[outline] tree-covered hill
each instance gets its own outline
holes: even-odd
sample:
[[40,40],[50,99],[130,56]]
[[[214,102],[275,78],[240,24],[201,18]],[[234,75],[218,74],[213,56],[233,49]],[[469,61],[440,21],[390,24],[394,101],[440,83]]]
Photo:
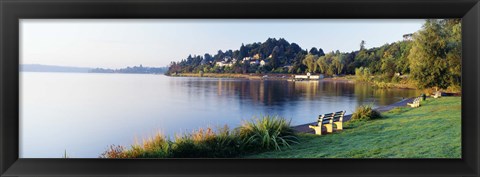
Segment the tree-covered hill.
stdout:
[[258,42],[250,44],[241,44],[240,49],[224,51],[219,50],[216,54],[192,55],[178,62],[171,62],[166,75],[174,75],[180,73],[283,73],[299,74],[309,72],[329,76],[351,74],[359,75],[368,80],[371,75],[377,75],[387,81],[398,80],[398,76],[405,75],[411,75],[411,80],[416,83],[418,88],[434,88],[460,87],[461,73],[461,26],[460,19],[427,20],[420,30],[411,34],[403,34],[404,40],[399,41],[372,48],[365,48],[366,41],[359,41],[359,49],[351,52],[334,51],[326,53],[320,48],[302,49],[297,43],[291,43],[284,39],[269,38],[264,42]]
[[364,49],[365,41],[361,41],[358,51],[346,52],[334,51],[326,53],[320,48],[302,49],[297,43],[290,43],[284,39],[268,38],[264,43],[259,42],[250,44],[242,44],[238,50],[219,51],[215,54],[210,54],[206,53],[204,56],[196,55],[191,55],[179,62],[172,62],[167,73],[167,74],[180,73],[196,73],[200,72],[209,73],[288,73],[297,74],[309,72],[314,73],[320,73],[328,75],[355,74],[355,69],[361,67],[370,67],[372,72],[379,72],[383,71],[405,73],[409,72],[406,56],[411,47],[412,41],[408,40],[401,41],[369,49]]

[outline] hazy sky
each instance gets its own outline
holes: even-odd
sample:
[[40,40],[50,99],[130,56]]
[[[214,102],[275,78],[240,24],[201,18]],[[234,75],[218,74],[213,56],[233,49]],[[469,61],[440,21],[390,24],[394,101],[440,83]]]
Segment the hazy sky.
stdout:
[[420,29],[425,20],[393,20],[328,20],[324,19],[306,20],[276,20],[268,19],[236,20],[230,19],[208,20],[189,20],[171,19],[141,20],[137,19],[127,20],[96,20],[22,19],[20,23],[20,58],[22,64],[41,64],[67,66],[117,68],[142,64],[146,66],[166,66],[172,61],[178,61],[190,55],[202,55],[206,53],[214,54],[219,50],[238,49],[242,43],[264,42],[268,38],[284,38],[291,43],[294,42],[304,49],[314,47],[321,48],[326,52],[337,50],[348,52],[359,49],[360,40],[365,40],[367,48],[379,46],[401,40],[403,34],[412,33]]

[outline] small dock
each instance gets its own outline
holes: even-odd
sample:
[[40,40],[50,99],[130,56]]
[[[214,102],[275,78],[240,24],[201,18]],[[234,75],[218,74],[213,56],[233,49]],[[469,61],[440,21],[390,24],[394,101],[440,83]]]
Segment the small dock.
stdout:
[[307,73],[306,75],[294,75],[294,77],[288,81],[304,81],[315,80],[319,80],[323,78],[325,76],[321,75],[311,75],[311,73]]
[[[390,105],[379,107],[374,110],[376,110],[382,113],[382,112],[386,112],[393,109],[397,107],[406,106],[408,102],[412,102],[414,98],[408,98],[392,104]],[[316,122],[310,122],[312,123],[303,124],[295,126],[293,126],[294,131],[302,133],[314,133],[314,130],[309,128],[308,126],[311,125],[316,124]],[[344,116],[343,122],[346,122],[350,120],[352,115],[350,114]]]

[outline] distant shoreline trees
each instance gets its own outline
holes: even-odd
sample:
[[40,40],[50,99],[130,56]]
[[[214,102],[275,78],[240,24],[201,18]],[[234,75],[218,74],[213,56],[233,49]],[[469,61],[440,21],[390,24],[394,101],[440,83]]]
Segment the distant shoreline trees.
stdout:
[[92,69],[87,72],[91,73],[132,73],[155,74],[163,74],[167,72],[168,71],[168,67],[145,67],[141,65],[137,66],[129,67],[117,69],[112,69],[98,68]]
[[461,24],[459,19],[447,19],[443,20],[427,20],[420,31],[410,34],[404,34],[404,40],[368,49],[365,47],[366,41],[362,40],[358,51],[347,52],[333,51],[325,54],[323,49],[314,47],[309,50],[304,50],[295,43],[290,43],[284,39],[269,38],[263,43],[242,44],[238,50],[219,51],[213,55],[207,53],[203,56],[196,55],[188,57],[178,62],[171,62],[166,75],[172,75],[179,73],[223,73],[279,73],[302,74],[307,72],[321,74],[328,76],[339,75],[357,74],[361,73],[362,77],[376,75],[387,81],[396,80],[399,75],[410,75],[419,88],[434,88],[460,87],[461,75]]

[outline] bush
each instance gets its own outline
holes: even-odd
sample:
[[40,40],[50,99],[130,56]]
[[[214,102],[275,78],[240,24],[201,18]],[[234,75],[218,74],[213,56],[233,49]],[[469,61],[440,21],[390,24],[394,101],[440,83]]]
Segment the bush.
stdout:
[[137,148],[141,148],[145,150],[144,154],[141,155],[144,157],[168,157],[170,149],[170,145],[168,139],[163,135],[159,133],[157,135],[152,138],[143,141],[143,147],[138,146]]
[[211,128],[201,129],[188,133],[177,136],[173,141],[168,140],[165,136],[158,134],[152,138],[143,141],[143,144],[138,144],[132,145],[130,149],[120,146],[111,145],[100,157],[103,158],[165,158],[169,157],[180,158],[217,158],[236,157],[245,154],[270,150],[280,150],[284,147],[290,147],[291,144],[297,143],[298,140],[289,122],[282,118],[266,116],[260,119],[256,119],[252,121],[246,122],[241,126],[232,131],[226,126],[215,131]]
[[357,79],[357,80],[367,82],[371,80],[371,75],[372,75],[370,70],[369,68],[359,67],[361,68],[356,68],[355,71],[355,75]]
[[391,82],[395,83],[399,83],[401,80],[401,78],[400,77],[395,75],[395,77],[394,75],[391,79]]
[[99,157],[104,158],[162,158],[169,157],[170,153],[170,142],[166,138],[166,137],[159,133],[152,138],[143,141],[143,144],[138,144],[132,145],[130,149],[128,149],[122,146],[116,145],[111,145],[108,150],[107,150]]
[[282,67],[280,67],[276,69],[272,69],[272,72],[275,73],[284,73],[285,71],[286,70]]
[[290,147],[291,144],[298,144],[298,139],[290,125],[290,122],[283,118],[277,117],[265,116],[260,119],[256,119],[251,121],[244,122],[239,128],[239,135],[242,141],[242,150],[249,152],[254,152],[270,150],[281,150],[282,147]]
[[371,105],[361,105],[363,106],[358,106],[355,111],[352,115],[351,119],[354,120],[368,120],[377,119],[382,117],[380,113],[377,111],[373,109]]
[[215,151],[214,157],[235,157],[241,154],[240,150],[240,146],[241,142],[239,137],[237,133],[235,132],[231,132],[227,125],[220,129],[219,130],[215,139],[216,141],[215,140],[214,153]]
[[180,158],[187,157],[204,157],[215,158],[234,157],[240,155],[238,136],[230,132],[227,126],[215,132],[210,128],[205,129],[200,129],[197,131],[195,131],[191,134],[186,134],[182,136],[176,138],[172,146],[172,156]]
[[100,158],[128,158],[124,156],[124,154],[125,148],[123,146],[117,145],[110,145],[107,150],[100,155]]
[[373,81],[373,83],[372,83],[374,87],[379,88],[385,89],[390,88],[394,88],[395,86],[395,84],[386,82],[377,81]]
[[390,76],[389,74],[383,74],[379,75],[376,79],[376,81],[383,82],[391,82],[391,81],[393,77],[394,76]]

